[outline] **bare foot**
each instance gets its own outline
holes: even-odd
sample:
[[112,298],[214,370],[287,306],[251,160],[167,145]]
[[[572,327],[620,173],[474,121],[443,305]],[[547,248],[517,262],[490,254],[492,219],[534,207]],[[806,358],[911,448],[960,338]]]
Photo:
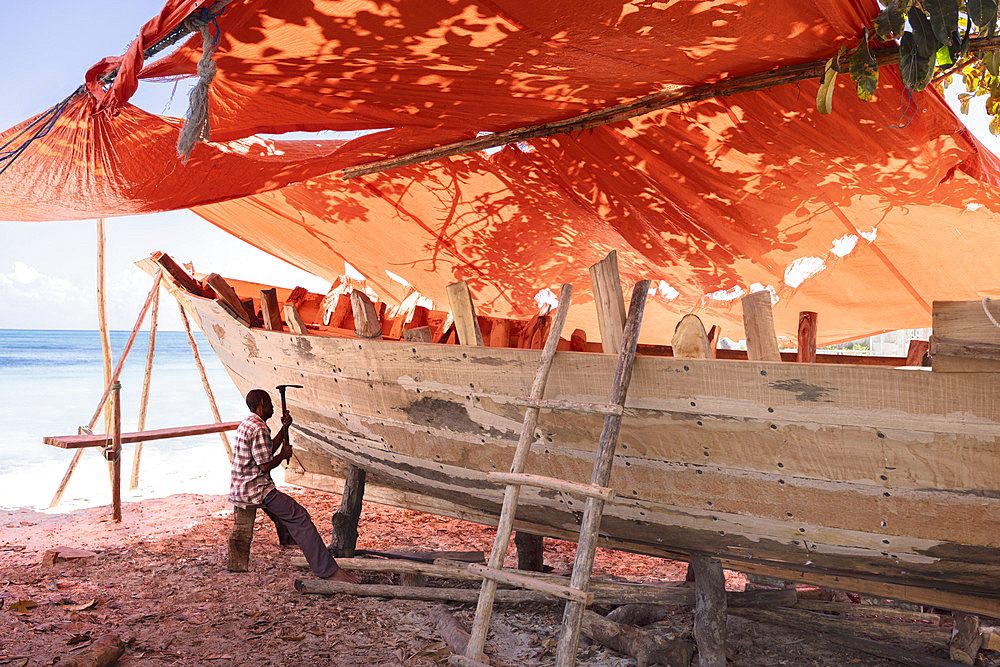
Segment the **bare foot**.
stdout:
[[325,579],[339,581],[354,584],[359,584],[361,581],[360,577],[354,573],[341,568],[339,569],[332,575]]

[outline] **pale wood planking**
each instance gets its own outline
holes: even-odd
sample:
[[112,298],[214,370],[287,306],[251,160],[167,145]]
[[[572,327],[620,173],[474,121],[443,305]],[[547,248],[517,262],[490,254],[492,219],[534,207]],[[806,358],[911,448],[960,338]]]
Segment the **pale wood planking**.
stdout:
[[474,306],[468,286],[465,280],[447,285],[447,291],[457,334],[460,344],[465,345],[480,346],[484,344]]
[[674,359],[688,358],[709,359],[714,357],[710,340],[699,317],[693,314],[685,314],[676,326],[673,335],[671,345]]
[[262,316],[264,328],[276,331],[282,331],[283,328],[276,291],[273,287],[269,289],[260,290],[260,296]]
[[617,355],[620,350],[626,316],[622,289],[618,270],[617,255],[616,251],[611,251],[604,259],[591,266],[589,270],[598,317],[602,348],[605,354]]
[[285,303],[284,306],[285,319],[291,332],[296,335],[309,335],[308,329],[295,305],[291,303]]
[[355,288],[350,295],[350,301],[354,319],[354,330],[359,337],[367,339],[377,339],[382,337],[382,331],[380,319],[373,304],[367,295]]
[[818,317],[817,313],[810,311],[802,311],[799,313],[797,343],[796,361],[802,363],[814,363],[816,360],[816,351],[818,327]]
[[776,337],[771,308],[771,292],[766,290],[744,296],[741,300],[743,312],[743,319],[747,343],[747,350],[748,360],[755,361],[782,361]]

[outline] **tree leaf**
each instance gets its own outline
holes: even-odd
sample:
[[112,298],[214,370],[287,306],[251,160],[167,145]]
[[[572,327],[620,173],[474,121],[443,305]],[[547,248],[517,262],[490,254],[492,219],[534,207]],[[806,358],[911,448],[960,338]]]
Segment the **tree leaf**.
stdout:
[[936,64],[943,66],[953,65],[953,61],[951,55],[949,45],[943,45],[938,50],[935,56]]
[[1000,132],[1000,117],[994,115],[991,119],[989,126],[989,130],[993,136],[997,136]]
[[905,14],[898,2],[893,2],[884,9],[876,18],[874,22],[876,34],[878,38],[884,41],[898,37],[902,34],[905,22]]
[[868,31],[865,30],[864,37],[851,56],[849,63],[851,80],[856,84],[858,97],[864,101],[870,101],[878,85],[878,72],[877,63],[870,51],[868,44]]
[[930,17],[930,23],[939,43],[947,43],[952,32],[957,31],[959,8],[958,0],[924,0],[924,5]]
[[969,109],[970,101],[971,97],[967,97],[961,100],[960,105],[962,115],[963,114],[969,114]]
[[922,56],[911,33],[904,33],[900,42],[899,61],[900,72],[904,83],[914,92],[922,90],[930,82],[934,69],[934,56]]
[[[912,29],[912,38],[919,55],[925,58],[929,58],[935,54],[940,45],[935,35],[929,20],[922,10],[918,7],[914,6],[909,10],[908,15],[909,22]],[[945,43],[946,39],[940,43]]]
[[21,613],[27,613],[38,606],[37,602],[30,600],[20,600],[10,605],[10,611]]
[[832,100],[833,94],[836,84],[838,55],[830,59],[826,64],[817,95],[817,109],[822,114],[830,114],[832,110]]
[[975,25],[981,29],[996,23],[998,9],[996,0],[967,0],[966,6],[969,17]]
[[982,54],[981,58],[984,65],[989,73],[994,76],[1000,75],[1000,51],[993,51]]

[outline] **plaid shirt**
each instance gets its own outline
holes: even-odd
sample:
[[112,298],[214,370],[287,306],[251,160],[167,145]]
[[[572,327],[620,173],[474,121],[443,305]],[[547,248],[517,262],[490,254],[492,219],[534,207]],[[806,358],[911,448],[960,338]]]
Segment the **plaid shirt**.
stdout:
[[242,505],[262,505],[264,497],[275,488],[269,473],[265,473],[260,466],[272,460],[274,456],[270,432],[265,422],[257,414],[251,413],[239,426],[236,433],[231,473],[231,486],[229,500],[234,503]]

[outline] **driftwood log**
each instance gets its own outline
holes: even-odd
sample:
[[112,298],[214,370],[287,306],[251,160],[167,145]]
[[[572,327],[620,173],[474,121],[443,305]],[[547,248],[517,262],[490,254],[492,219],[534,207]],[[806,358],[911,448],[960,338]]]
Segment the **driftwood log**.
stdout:
[[950,635],[948,631],[938,628],[924,628],[883,623],[869,619],[848,619],[828,617],[802,611],[783,609],[742,609],[731,609],[729,613],[751,620],[794,628],[811,634],[820,633],[828,641],[866,653],[894,660],[902,664],[924,667],[955,667],[955,662],[902,649],[897,646],[870,639],[854,636],[859,633],[876,633],[902,644],[911,644],[915,637],[921,640],[942,644],[946,643]]
[[536,572],[542,572],[544,567],[543,560],[544,550],[543,545],[544,537],[520,531],[517,531],[514,536],[514,540],[517,552],[518,568],[520,570]]
[[345,485],[341,503],[337,511],[331,518],[332,528],[331,542],[328,549],[334,557],[353,557],[356,549],[358,534],[358,524],[362,508],[366,476],[366,471],[353,465],[349,469],[345,479]]
[[246,572],[249,567],[249,560],[256,512],[255,508],[246,509],[234,506],[234,521],[232,531],[228,539],[228,570],[234,572]]
[[690,559],[690,566],[694,569],[696,600],[694,622],[694,633],[698,648],[698,663],[700,667],[726,667],[726,619],[727,597],[724,577],[720,560],[705,556],[695,555]]
[[968,665],[973,665],[982,643],[978,616],[957,612],[954,615],[954,627],[949,649],[950,658],[957,662]]
[[82,651],[70,657],[59,660],[59,665],[63,667],[108,667],[115,664],[125,651],[125,646],[120,637],[116,635],[106,635]]
[[443,605],[437,605],[430,610],[429,615],[435,626],[436,630],[441,637],[452,649],[456,655],[465,655],[470,634],[462,627],[454,616]]
[[663,619],[666,614],[667,608],[664,606],[649,604],[628,604],[617,607],[605,616],[610,621],[624,625],[629,626],[641,627]]
[[671,667],[686,667],[690,665],[693,648],[691,642],[666,631],[660,633],[644,629],[636,628],[617,623],[587,609],[583,614],[581,632],[586,636],[615,651],[635,658],[639,667],[658,664],[667,665]]

